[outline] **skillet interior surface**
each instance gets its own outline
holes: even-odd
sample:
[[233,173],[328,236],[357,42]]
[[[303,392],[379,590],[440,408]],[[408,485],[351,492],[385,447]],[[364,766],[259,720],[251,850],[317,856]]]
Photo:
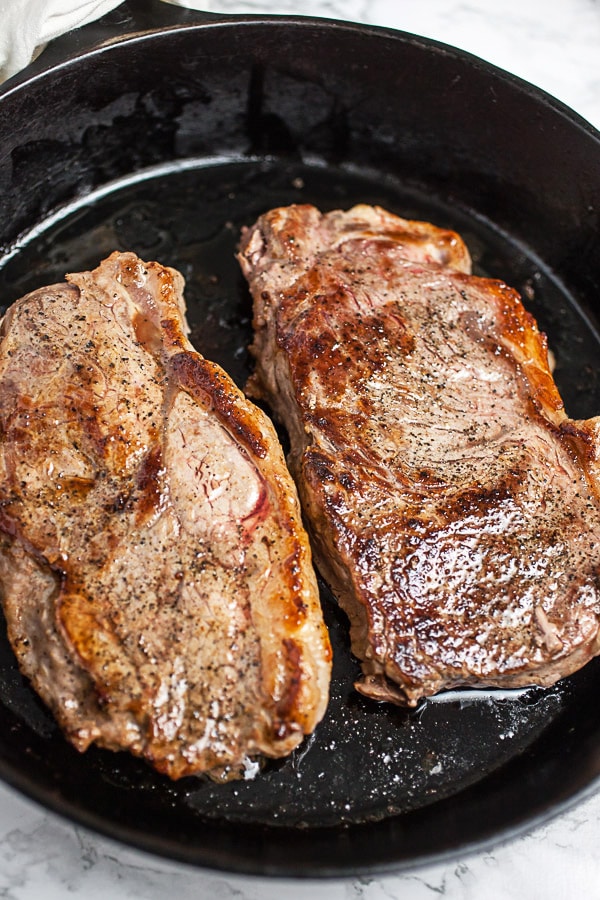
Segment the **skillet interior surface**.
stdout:
[[[316,733],[287,760],[268,764],[255,778],[220,786],[190,777],[174,784],[127,755],[92,749],[81,756],[66,743],[48,712],[20,676],[3,631],[0,641],[0,772],[5,779],[52,808],[112,836],[151,851],[197,864],[239,871],[284,875],[332,875],[409,866],[503,838],[542,818],[591,787],[600,772],[600,729],[596,712],[600,670],[596,662],[550,689],[515,692],[452,692],[409,712],[367,701],[351,688],[359,669],[349,650],[347,623],[324,584],[321,594],[334,648],[334,672],[330,708]],[[245,153],[203,154],[157,160],[144,158],[136,169],[103,183],[90,185],[35,217],[0,259],[0,295],[5,305],[37,286],[63,280],[65,272],[90,268],[116,248],[177,267],[184,275],[192,341],[202,353],[223,365],[241,387],[250,372],[251,300],[234,258],[241,228],[273,205],[311,201],[324,210],[365,202],[379,204],[403,216],[426,219],[458,230],[469,244],[477,273],[500,278],[517,288],[547,334],[557,360],[556,378],[570,415],[583,418],[600,410],[598,375],[599,336],[588,313],[577,304],[575,293],[522,234],[443,187],[443,180],[405,178],[385,164],[298,152],[278,124],[271,121],[267,148],[257,132]]]

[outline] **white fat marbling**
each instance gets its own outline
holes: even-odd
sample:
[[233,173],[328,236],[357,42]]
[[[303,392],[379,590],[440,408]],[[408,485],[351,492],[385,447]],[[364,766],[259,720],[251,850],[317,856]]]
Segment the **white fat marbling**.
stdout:
[[[86,900],[164,900],[168,895],[183,900],[391,900],[540,900],[572,900],[600,898],[600,794],[574,807],[547,824],[503,846],[468,857],[393,876],[321,882],[287,882],[223,875],[187,868],[119,846],[60,819],[0,784],[0,898],[11,900],[59,900],[70,897]],[[271,12],[329,16],[398,28],[456,45],[530,81],[562,100],[595,125],[600,128],[600,3],[596,0],[483,0],[349,0],[246,0],[211,0],[212,12]]]

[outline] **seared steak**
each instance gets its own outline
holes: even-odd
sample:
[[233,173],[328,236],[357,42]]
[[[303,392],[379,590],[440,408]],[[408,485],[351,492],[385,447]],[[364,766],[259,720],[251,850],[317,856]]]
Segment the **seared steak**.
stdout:
[[331,652],[322,619],[308,542],[300,518],[297,496],[271,422],[240,393],[226,373],[194,351],[187,340],[181,275],[156,263],[143,263],[132,253],[114,253],[94,271],[67,276],[67,282],[35,291],[13,305],[2,322],[0,350],[0,579],[9,637],[21,667],[79,751],[94,742],[106,748],[130,750],[173,778],[205,772],[218,779],[237,777],[256,756],[280,757],[290,752],[317,723],[326,708]]
[[353,650],[362,662],[364,675],[357,688],[368,696],[414,705],[421,698],[457,685],[513,687],[550,684],[578,668],[599,651],[600,581],[600,420],[568,420],[549,369],[546,341],[515,292],[501,282],[469,275],[469,254],[458,235],[365,206],[321,215],[313,206],[294,206],[266,213],[243,237],[240,260],[254,297],[256,371],[251,388],[266,399],[289,430],[292,446],[289,460],[313,538],[317,562],[350,617]]

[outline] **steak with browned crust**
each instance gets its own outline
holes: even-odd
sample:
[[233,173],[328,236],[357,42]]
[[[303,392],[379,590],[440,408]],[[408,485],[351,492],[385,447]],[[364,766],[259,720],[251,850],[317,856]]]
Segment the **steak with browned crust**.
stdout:
[[469,253],[458,235],[365,206],[323,215],[312,206],[294,206],[269,212],[243,235],[240,261],[253,293],[256,370],[251,390],[267,399],[292,436],[290,462],[313,539],[317,562],[350,617],[353,649],[365,673],[356,687],[368,696],[412,705],[442,689],[460,685],[513,687],[550,684],[580,667],[599,651],[600,591],[600,419],[573,422],[567,416],[549,369],[546,341],[515,292],[501,282],[470,275]]
[[67,282],[32,292],[12,306],[2,322],[0,354],[0,581],[9,637],[21,667],[75,746],[82,751],[93,742],[107,748],[130,750],[173,778],[203,772],[221,780],[241,775],[251,759],[287,755],[317,724],[327,705],[331,650],[322,619],[307,538],[301,524],[297,496],[272,425],[219,368],[194,351],[187,340],[181,275],[156,263],[142,263],[133,253],[114,254],[93,271],[67,276]]

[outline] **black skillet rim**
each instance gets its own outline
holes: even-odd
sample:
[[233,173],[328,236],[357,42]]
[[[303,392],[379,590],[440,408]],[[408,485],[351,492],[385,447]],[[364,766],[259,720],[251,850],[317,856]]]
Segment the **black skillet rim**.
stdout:
[[[405,858],[394,845],[372,862],[357,859],[348,849],[337,861],[324,858],[343,832],[345,845],[352,829],[359,830],[373,826],[352,826],[348,829],[312,830],[306,833],[320,842],[322,859],[309,862],[292,861],[283,857],[278,860],[261,857],[253,840],[242,855],[229,848],[218,854],[213,848],[185,847],[155,835],[140,835],[139,830],[123,823],[116,824],[65,801],[51,786],[40,786],[0,758],[0,774],[6,783],[47,808],[72,821],[90,828],[111,839],[121,841],[144,851],[188,863],[218,870],[255,875],[310,877],[333,877],[398,871],[478,852],[485,848],[503,843],[541,825],[597,792],[600,774],[582,774],[571,791],[560,790],[553,803],[540,802],[535,810],[511,817],[511,821],[499,827],[491,824],[465,844],[455,837],[439,850],[431,849]],[[431,51],[446,53],[480,68],[532,96],[596,139],[600,137],[594,128],[576,113],[540,89],[470,54],[439,42],[393,30],[333,20],[275,16],[214,16],[203,14],[201,23],[188,21],[166,26],[166,30],[212,27],[235,26],[245,23],[268,26],[272,23],[347,29],[391,36],[411,41]],[[54,70],[110,49],[111,42],[91,48],[67,46],[67,58],[52,63],[53,53],[44,54],[31,70],[13,79],[0,90],[0,98],[14,90],[25,89],[32,79],[51,75]],[[131,36],[124,33],[116,41],[144,40],[163,33],[165,29],[148,29]],[[261,829],[260,840],[286,837],[285,829]],[[466,791],[477,794],[481,788],[480,784]],[[440,804],[452,805],[452,798]],[[58,58],[64,52],[57,46]],[[292,840],[298,839],[295,831]]]

